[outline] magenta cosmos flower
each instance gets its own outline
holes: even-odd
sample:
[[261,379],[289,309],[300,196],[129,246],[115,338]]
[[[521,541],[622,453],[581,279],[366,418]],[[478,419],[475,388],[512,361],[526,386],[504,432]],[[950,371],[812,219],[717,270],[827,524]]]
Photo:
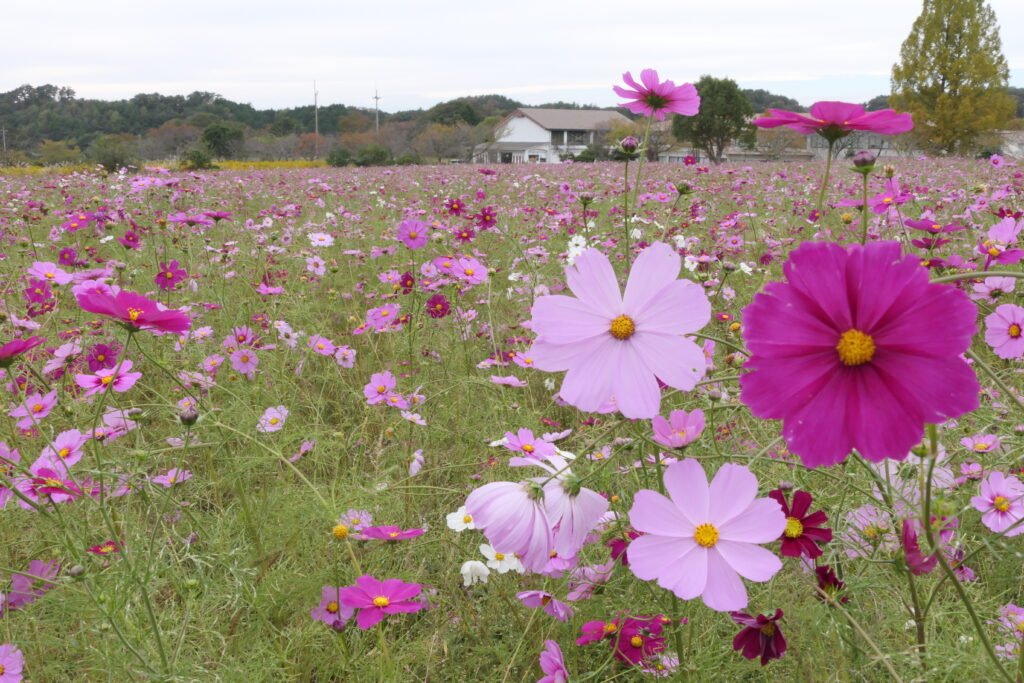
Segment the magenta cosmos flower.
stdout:
[[82,397],[88,397],[96,393],[104,392],[109,388],[120,393],[130,390],[142,376],[142,372],[131,372],[133,365],[132,360],[123,360],[119,366],[98,371],[95,375],[83,374],[76,374],[75,379],[78,386],[87,390]]
[[630,89],[613,85],[614,92],[621,97],[631,100],[620,104],[635,113],[664,120],[667,113],[674,113],[692,117],[699,112],[700,98],[695,87],[690,82],[678,86],[671,80],[660,81],[656,69],[644,69],[641,73],[641,83],[637,83],[629,72],[623,73],[623,80]]
[[891,135],[906,132],[913,128],[913,120],[909,113],[898,113],[888,108],[868,113],[861,105],[835,101],[821,101],[811,106],[810,116],[785,110],[767,109],[769,116],[757,118],[752,123],[763,128],[772,128],[784,126],[803,134],[818,133],[828,140],[833,141],[843,137],[856,130],[867,131],[885,135]]
[[134,292],[120,291],[116,294],[106,292],[99,288],[91,288],[77,295],[78,304],[84,311],[110,316],[135,329],[147,329],[181,334],[190,328],[192,320],[184,313],[177,310],[162,310],[156,302]]
[[418,220],[410,219],[400,223],[398,227],[398,239],[404,243],[409,249],[414,250],[424,246],[427,242],[429,235],[429,228],[428,224]]
[[33,336],[27,339],[15,339],[0,346],[0,368],[4,368],[9,367],[18,356],[42,344],[45,340],[45,338]]
[[701,287],[690,281],[677,279],[682,258],[666,244],[658,242],[645,249],[634,262],[623,297],[609,259],[597,249],[589,249],[578,256],[574,266],[566,269],[566,281],[576,298],[560,295],[538,297],[533,308],[532,328],[539,335],[530,352],[536,367],[549,372],[568,370],[560,390],[561,398],[583,411],[594,412],[614,396],[621,414],[629,418],[651,418],[658,414],[660,406],[659,380],[668,385],[688,392],[704,375],[706,364],[702,349],[683,335],[699,331],[710,319],[710,304]]
[[179,266],[178,260],[172,260],[168,262],[161,262],[159,271],[154,279],[155,284],[161,289],[166,290],[172,290],[179,283],[187,277],[187,271]]
[[689,458],[669,466],[664,472],[664,484],[672,500],[651,490],[639,490],[629,513],[631,524],[644,535],[632,541],[627,551],[632,572],[642,580],[657,579],[660,586],[687,600],[701,596],[708,607],[720,611],[737,610],[747,606],[747,592],[739,576],[755,582],[766,582],[783,566],[778,557],[758,545],[776,540],[786,528],[786,517],[778,503],[770,498],[757,498],[757,479],[745,466],[728,463],[721,466],[709,486],[703,467],[697,460]]
[[355,608],[360,610],[357,616],[357,626],[362,629],[368,629],[383,619],[385,615],[406,612],[412,613],[424,609],[424,603],[410,600],[421,592],[421,585],[406,583],[398,579],[379,580],[370,575],[362,575],[356,581],[356,585],[342,588],[339,593],[341,604],[349,608]]
[[746,365],[751,371],[741,376],[741,399],[757,418],[783,420],[783,437],[809,468],[842,462],[854,447],[868,460],[904,459],[912,447],[921,442],[924,422],[938,423],[977,409],[979,384],[971,368],[960,356],[969,346],[975,330],[976,309],[964,293],[949,285],[931,284],[918,256],[901,254],[898,243],[884,242],[846,248],[830,243],[807,243],[792,252],[783,270],[787,281],[769,283],[743,311],[744,338],[752,354]]
[[538,680],[537,683],[567,683],[569,680],[569,674],[564,662],[564,656],[557,642],[547,639],[544,643],[545,649],[540,653],[539,664],[541,669],[545,676]]

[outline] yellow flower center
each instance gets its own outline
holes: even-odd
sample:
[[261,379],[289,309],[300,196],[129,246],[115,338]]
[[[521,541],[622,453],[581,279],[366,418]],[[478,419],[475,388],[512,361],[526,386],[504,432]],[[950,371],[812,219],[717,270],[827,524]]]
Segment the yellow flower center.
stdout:
[[101,378],[101,383],[104,385],[109,385],[113,380],[113,376],[106,376]]
[[631,337],[635,332],[635,324],[632,318],[623,314],[612,320],[610,327],[610,332],[615,339],[625,340]]
[[389,534],[388,535],[393,538],[397,537],[400,534],[397,532],[392,531],[394,532],[389,532]]
[[63,488],[62,483],[58,480],[51,478],[45,478],[44,482],[47,487],[54,488]]
[[505,559],[505,555],[502,553],[495,553],[495,560],[499,561],[503,561]]
[[603,629],[605,633],[614,633],[617,629],[617,625],[612,622],[605,624],[604,629]]
[[785,537],[793,539],[798,538],[803,534],[804,528],[802,522],[798,519],[794,517],[789,517],[788,516],[784,533]]
[[464,516],[462,521],[467,524],[471,522],[473,520],[472,516],[468,514]]
[[863,533],[866,538],[873,539],[878,538],[880,532],[878,528],[872,525],[868,525],[863,529]]
[[326,609],[329,613],[334,614],[339,611],[339,604],[336,602],[330,602],[326,607]]
[[355,524],[360,524],[360,519],[358,518],[352,518],[351,521],[352,524],[357,525]]
[[471,268],[466,268],[464,273],[468,276],[473,276],[475,271]]
[[974,445],[974,449],[977,451],[981,451],[983,452],[989,450],[990,444],[982,442]]
[[531,444],[525,444],[521,447],[524,452],[531,453],[535,452],[535,447]]
[[418,237],[418,233],[413,231],[408,233],[408,237],[411,239],[414,239]]
[[338,524],[332,528],[332,535],[336,538],[340,540],[345,539],[349,535],[349,531],[348,527],[343,524]]
[[993,501],[993,505],[996,510],[1002,512],[1008,512],[1010,507],[1010,501],[1006,497],[1002,496],[997,496]]
[[276,425],[279,421],[279,419],[275,417],[269,420],[269,423],[272,425]]
[[142,310],[134,308],[128,308],[127,311],[129,319],[133,322],[137,321],[138,317],[144,312]]
[[1015,323],[1010,325],[1009,332],[1010,337],[1014,338],[1018,338],[1021,336],[1022,332],[1021,326]]
[[374,606],[381,608],[386,607],[391,603],[388,598],[383,596],[379,596],[374,598],[373,602]]
[[173,272],[169,271],[166,271],[165,273],[165,277],[168,279],[172,279],[174,275]]
[[56,277],[54,273],[51,272],[47,272],[43,275],[48,279],[52,279]]
[[842,334],[836,348],[841,362],[848,367],[858,366],[871,361],[875,353],[876,348],[872,337],[856,329],[850,329]]
[[34,413],[38,413],[42,411],[45,407],[41,404],[37,403],[38,404],[34,404],[32,409]]
[[68,457],[70,454],[70,449],[66,448],[61,448],[58,452],[59,457],[63,459]]
[[776,627],[774,623],[769,623],[760,628],[761,633],[768,637],[772,637],[776,631]]
[[696,527],[694,534],[694,539],[697,544],[705,548],[709,548],[714,546],[719,538],[719,532],[716,527],[709,523],[704,523]]
[[996,257],[1000,255],[1000,253],[999,249],[995,247],[992,247],[988,249],[988,254],[994,257]]
[[643,640],[641,636],[637,635],[630,638],[630,644],[636,648],[640,648],[643,644]]
[[101,362],[103,362],[105,359],[105,355],[103,354],[98,354],[96,357],[97,360]]

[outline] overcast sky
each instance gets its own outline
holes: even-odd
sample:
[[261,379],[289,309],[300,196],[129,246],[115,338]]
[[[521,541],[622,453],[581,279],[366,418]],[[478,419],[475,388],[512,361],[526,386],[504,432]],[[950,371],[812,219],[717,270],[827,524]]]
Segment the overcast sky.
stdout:
[[[484,2],[464,0],[346,0],[268,1],[180,0],[153,3],[137,0],[39,0],[3,3],[0,48],[0,93],[24,84],[70,86],[81,97],[122,100],[142,91],[169,94],[208,91],[264,109],[311,104],[316,79],[320,103],[372,107],[375,86],[385,111],[426,107],[458,96],[497,93],[531,104],[562,100],[605,106],[619,102],[610,87],[621,82],[621,72],[654,68],[677,83],[696,80],[703,74],[732,77],[744,87],[764,88],[808,103],[830,99],[860,102],[889,91],[889,74],[922,3],[915,0],[859,0],[855,3],[730,0],[653,0],[632,5],[621,0]],[[1011,69],[1011,85],[1024,86],[1024,0],[988,0],[1000,23],[1003,50]]]

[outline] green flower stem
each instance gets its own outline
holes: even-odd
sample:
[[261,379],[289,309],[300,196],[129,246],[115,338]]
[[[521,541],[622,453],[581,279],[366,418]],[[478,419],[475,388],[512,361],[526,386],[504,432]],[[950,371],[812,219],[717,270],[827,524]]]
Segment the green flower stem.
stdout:
[[862,224],[861,239],[860,241],[861,245],[865,245],[867,240],[868,230],[868,203],[869,173],[863,173],[863,194],[862,217],[861,216]]
[[689,335],[701,339],[714,341],[727,347],[748,357],[750,357],[751,353],[742,347],[734,343],[719,337],[700,333],[692,333]]
[[630,193],[629,178],[629,157],[625,158],[624,175],[624,187],[623,210],[623,238],[625,262],[629,267],[631,254],[629,231],[629,197]]
[[961,280],[980,279],[990,277],[1011,277],[1019,279],[1024,279],[1024,272],[1008,271],[986,271],[980,272],[973,271],[966,273],[959,273],[944,276],[930,280],[931,283],[947,283]]
[[822,182],[817,203],[817,210],[820,216],[822,209],[825,195],[828,184],[835,141],[833,140],[829,140],[825,171]]

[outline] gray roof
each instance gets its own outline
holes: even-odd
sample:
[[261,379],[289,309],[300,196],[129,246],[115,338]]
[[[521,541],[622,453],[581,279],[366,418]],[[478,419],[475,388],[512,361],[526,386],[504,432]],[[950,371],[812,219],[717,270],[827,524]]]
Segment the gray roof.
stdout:
[[526,116],[542,127],[548,130],[597,130],[621,124],[629,124],[630,120],[617,111],[588,109],[582,110],[564,109],[520,108],[513,112],[509,116]]

